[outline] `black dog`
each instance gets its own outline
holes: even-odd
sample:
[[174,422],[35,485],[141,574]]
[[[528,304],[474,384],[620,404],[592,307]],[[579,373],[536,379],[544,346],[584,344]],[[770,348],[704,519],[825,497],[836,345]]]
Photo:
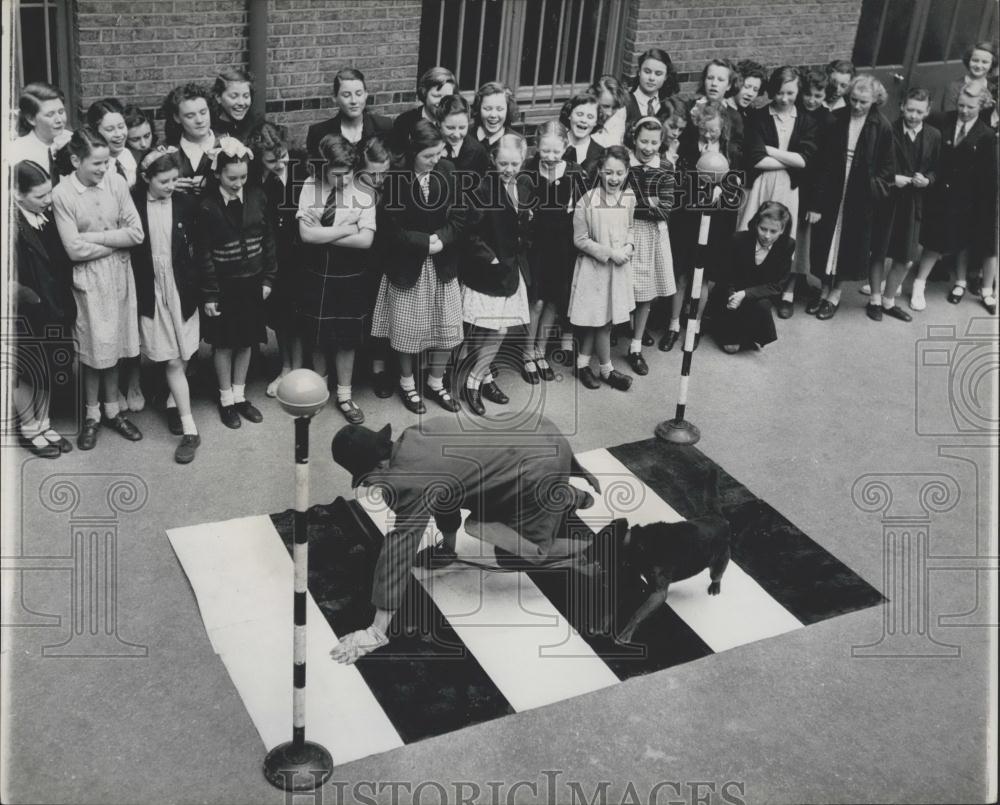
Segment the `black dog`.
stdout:
[[656,523],[628,528],[624,520],[616,521],[616,540],[625,582],[637,588],[649,588],[649,594],[624,628],[619,638],[621,642],[630,643],[640,624],[665,602],[670,584],[697,575],[707,567],[710,571],[711,582],[707,590],[710,595],[719,595],[721,579],[730,559],[731,525],[723,515],[718,500],[718,472],[714,467],[707,476],[704,493],[705,515],[676,523]]

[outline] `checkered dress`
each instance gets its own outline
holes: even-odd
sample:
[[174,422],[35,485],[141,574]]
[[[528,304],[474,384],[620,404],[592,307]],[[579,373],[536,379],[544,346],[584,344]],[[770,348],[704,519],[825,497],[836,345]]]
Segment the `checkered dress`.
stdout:
[[463,312],[461,292],[457,278],[447,282],[439,281],[432,257],[428,256],[424,261],[419,278],[413,287],[402,289],[392,284],[387,277],[383,275],[373,315],[372,336],[379,338],[388,338],[393,349],[400,353],[413,354],[428,349],[451,349],[463,342]]
[[635,299],[636,303],[648,302],[655,298],[673,295],[676,291],[670,243],[666,223],[639,219],[635,219],[634,224],[635,252],[631,261]]

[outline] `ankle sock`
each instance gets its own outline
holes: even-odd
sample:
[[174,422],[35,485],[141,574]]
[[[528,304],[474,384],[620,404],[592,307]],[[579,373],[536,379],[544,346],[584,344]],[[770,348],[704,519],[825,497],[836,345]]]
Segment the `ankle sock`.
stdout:
[[119,414],[120,410],[119,403],[116,401],[111,403],[104,403],[103,406],[105,416],[109,419],[114,419]]
[[790,303],[794,301],[794,291],[787,291],[782,293],[781,300],[785,302],[789,302]]
[[401,389],[405,391],[413,391],[416,389],[415,380],[413,374],[408,376],[400,376],[399,381]]
[[875,305],[881,305],[883,300],[882,294],[873,292],[870,296],[870,304]]
[[831,305],[839,305],[841,297],[841,288],[833,288],[830,292],[827,299]]
[[435,391],[440,391],[444,389],[443,377],[436,377],[429,373],[427,382],[429,387]]
[[609,362],[609,363],[600,365],[600,371],[601,377],[607,379],[614,370],[613,363]]
[[85,406],[85,418],[92,420],[99,421],[101,417],[100,408],[100,404],[90,405],[89,404]]
[[680,332],[680,321],[679,317],[677,318],[672,318],[669,323],[668,327],[669,331]]
[[195,423],[193,415],[182,415],[180,417],[184,435],[197,435],[198,432]]
[[246,401],[245,394],[245,384],[239,384],[233,383],[232,389],[234,404],[239,404]]
[[590,363],[591,357],[590,355],[579,354],[577,358],[577,369],[581,370],[588,367]]
[[629,351],[632,353],[641,353],[642,349],[642,343],[641,338],[637,339],[633,338],[630,343],[630,347]]
[[345,402],[351,399],[352,395],[352,387],[350,384],[345,386],[338,384],[336,388],[336,398],[338,403]]
[[234,391],[232,387],[228,389],[220,389],[220,406],[226,407],[234,405]]

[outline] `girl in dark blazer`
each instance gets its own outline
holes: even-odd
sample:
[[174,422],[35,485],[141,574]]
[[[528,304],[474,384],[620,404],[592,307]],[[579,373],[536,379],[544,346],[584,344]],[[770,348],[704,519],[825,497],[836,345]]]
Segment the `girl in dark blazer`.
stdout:
[[955,254],[956,280],[947,298],[952,304],[958,304],[966,293],[968,258],[980,203],[980,173],[986,160],[983,150],[994,147],[994,134],[979,116],[984,94],[973,96],[963,92],[958,95],[957,111],[945,113],[939,120],[943,140],[936,183],[925,198],[925,214],[922,219],[920,235],[923,250],[914,284],[911,307],[919,311],[925,308],[924,290],[927,278],[937,261],[945,254]]
[[472,133],[475,139],[487,150],[489,158],[494,159],[501,136],[513,131],[512,127],[518,116],[516,99],[513,91],[503,83],[496,81],[491,81],[480,86],[474,97],[471,108]]
[[12,288],[14,293],[17,372],[13,395],[13,405],[18,418],[22,444],[37,457],[54,458],[72,450],[72,444],[51,427],[49,416],[51,381],[57,370],[55,347],[60,346],[59,332],[67,340],[75,309],[70,287],[72,267],[50,213],[52,185],[47,170],[33,161],[23,160],[12,167],[13,189],[16,204]]
[[138,309],[141,353],[150,361],[164,364],[167,385],[170,393],[167,402],[167,419],[170,432],[183,438],[175,450],[174,459],[181,464],[191,463],[201,440],[192,415],[189,388],[185,372],[187,362],[198,349],[200,338],[198,307],[200,299],[200,281],[199,266],[194,252],[197,202],[188,195],[176,192],[175,186],[180,173],[180,154],[174,146],[167,149],[160,147],[149,152],[140,163],[140,180],[132,194],[145,236],[143,242],[132,249],[132,266],[135,278]]
[[463,96],[456,94],[442,99],[434,113],[446,144],[445,158],[452,163],[460,182],[460,192],[472,192],[490,168],[490,154],[486,146],[470,133],[471,117],[470,106]]
[[748,230],[739,232],[732,237],[730,256],[727,267],[712,293],[713,317],[713,333],[724,352],[732,354],[748,347],[761,348],[777,339],[772,309],[791,270],[795,242],[788,234],[792,221],[791,213],[781,202],[765,201],[750,220]]
[[365,142],[374,136],[387,136],[392,129],[393,123],[391,118],[368,111],[366,107],[368,96],[365,78],[361,71],[353,68],[344,68],[337,72],[333,81],[333,98],[339,110],[334,117],[308,127],[306,139],[306,146],[309,156],[313,158],[318,157],[318,146],[323,137],[329,134],[337,135],[354,144]]
[[935,182],[942,140],[940,131],[924,122],[930,110],[930,95],[926,89],[914,88],[908,91],[901,105],[901,115],[892,125],[896,171],[894,184],[890,191],[890,203],[886,219],[876,222],[870,288],[878,290],[885,257],[893,260],[880,300],[876,292],[866,309],[869,318],[880,321],[884,314],[903,321],[909,321],[913,318],[894,302],[908,270],[920,254],[919,237],[925,197]]
[[[700,340],[700,322],[709,298],[712,284],[727,263],[731,236],[735,230],[742,192],[742,149],[730,139],[729,117],[719,101],[706,101],[691,108],[690,114],[692,122],[681,134],[678,149],[678,165],[684,166],[685,172],[677,177],[686,203],[671,214],[671,245],[673,254],[676,291],[671,302],[672,311],[670,323],[660,346],[663,351],[671,350],[679,337],[689,275],[694,270],[695,259],[701,259],[705,272],[705,285],[699,301],[694,342],[696,347]],[[700,181],[694,168],[705,151],[716,151],[726,156],[729,163],[729,170],[715,186],[709,186]],[[707,245],[699,250],[698,241],[702,214],[711,219]]]
[[592,134],[603,127],[605,116],[597,96],[588,91],[576,95],[565,102],[560,111],[559,120],[567,130],[569,137],[569,147],[566,152],[565,158],[578,164],[586,171],[590,171],[602,155],[605,149],[593,139]]
[[848,90],[849,105],[835,111],[817,154],[817,187],[808,219],[812,225],[811,270],[823,283],[822,293],[808,304],[806,312],[824,320],[831,319],[839,308],[842,282],[862,279],[868,275],[872,259],[873,220],[887,201],[895,173],[891,125],[878,109],[888,97],[884,86],[870,75],[860,75],[853,79]]
[[444,386],[443,375],[451,350],[462,342],[462,299],[457,278],[461,238],[466,222],[466,210],[456,193],[456,183],[452,164],[442,158],[446,144],[436,126],[422,119],[413,126],[405,153],[406,168],[385,177],[384,203],[379,209],[377,245],[385,269],[373,315],[372,336],[389,339],[400,360],[400,396],[407,409],[415,413],[426,412],[414,379],[414,357],[427,349],[429,370],[425,393],[450,412],[461,408]]
[[434,113],[442,98],[455,93],[457,86],[457,81],[453,73],[445,67],[435,66],[424,72],[418,80],[417,96],[422,104],[402,113],[395,118],[390,135],[390,145],[399,155],[407,152],[411,134],[415,124],[421,120],[435,122]]
[[212,129],[211,111],[213,100],[208,90],[200,84],[190,83],[176,87],[165,97],[162,107],[164,120],[165,144],[176,146],[181,151],[180,176],[175,184],[176,190],[199,195],[204,191],[206,183],[212,172],[212,154],[218,147],[218,137]]
[[626,100],[626,130],[630,130],[639,119],[648,115],[656,116],[660,114],[660,106],[667,99],[675,95],[680,90],[676,71],[668,54],[660,48],[650,48],[643,52],[637,60],[638,68]]
[[246,144],[252,132],[267,120],[265,116],[254,111],[252,107],[254,91],[252,74],[240,66],[231,66],[223,69],[216,78],[212,90],[212,128],[217,136],[232,136]]
[[[488,174],[476,192],[466,236],[466,248],[461,270],[463,319],[469,326],[468,339],[471,368],[461,393],[473,413],[482,416],[486,411],[482,398],[500,405],[510,402],[491,374],[490,365],[499,350],[509,327],[526,327],[530,323],[529,292],[531,277],[528,259],[530,233],[532,188],[527,175],[519,175],[528,148],[520,135],[508,134],[500,139],[494,162],[495,170]],[[525,346],[525,373],[533,362],[533,348]]]

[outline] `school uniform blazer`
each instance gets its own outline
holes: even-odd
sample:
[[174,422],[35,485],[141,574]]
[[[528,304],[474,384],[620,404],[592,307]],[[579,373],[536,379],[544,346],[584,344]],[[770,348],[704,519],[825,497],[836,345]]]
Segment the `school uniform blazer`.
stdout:
[[791,272],[795,243],[794,238],[780,237],[772,246],[764,260],[759,266],[755,262],[755,253],[758,241],[754,232],[742,231],[734,234],[731,243],[731,255],[725,280],[723,298],[727,298],[730,293],[742,290],[746,292],[746,301],[775,297],[781,294],[784,284]]
[[[446,148],[445,156],[453,165],[456,171],[475,174],[481,179],[490,171],[490,155],[487,146],[478,140],[471,134],[467,134],[457,156],[450,155],[450,147]],[[477,181],[474,186],[467,180],[462,186],[473,189],[479,185]]]
[[498,174],[489,173],[475,194],[474,208],[471,212],[460,276],[462,283],[472,289],[490,296],[510,297],[517,291],[520,272],[528,286],[531,278],[527,254],[530,247],[532,187],[530,176],[523,174],[516,177],[518,205],[516,210]]
[[[172,216],[171,237],[171,254],[174,277],[181,303],[182,315],[186,320],[196,311],[200,300],[200,270],[195,254],[197,219],[197,201],[185,194],[176,192],[171,195]],[[152,319],[155,309],[154,270],[148,223],[148,196],[145,186],[137,186],[132,195],[145,235],[143,242],[132,248],[131,255],[139,314]]]
[[[318,156],[318,144],[327,134],[342,135],[342,120],[341,115],[337,113],[334,117],[308,127],[306,141],[306,147],[310,156],[314,157]],[[391,118],[364,110],[362,114],[362,124],[361,143],[376,135],[384,136],[389,135],[393,128],[393,122]]]
[[234,121],[228,118],[224,118],[219,115],[213,115],[212,124],[212,130],[218,137],[225,136],[231,136],[246,144],[251,133],[259,126],[266,121],[266,116],[249,110],[241,121]]
[[457,278],[461,239],[466,227],[469,205],[456,197],[456,179],[453,164],[442,158],[429,174],[427,202],[423,200],[421,189],[412,170],[389,173],[383,185],[384,203],[379,209],[376,237],[387,277],[398,288],[410,288],[416,283],[428,254],[430,234],[437,234],[445,247],[432,258],[440,281],[450,281]]
[[389,137],[390,141],[390,147],[398,153],[403,153],[407,146],[410,132],[415,123],[423,118],[423,104],[401,113],[393,121]]
[[32,329],[31,334],[38,337],[44,336],[44,326],[56,324],[71,324],[76,314],[75,301],[71,290],[72,274],[72,264],[62,245],[62,241],[56,230],[52,212],[47,212],[48,222],[44,226],[44,233],[31,226],[19,208],[16,208],[16,238],[14,254],[14,281],[35,292],[39,298],[39,303],[20,306],[17,313],[27,319]]
[[[586,171],[590,171],[603,154],[606,149],[598,143],[591,137],[585,157],[581,167]],[[571,144],[567,149],[564,156],[565,161],[575,163],[577,159],[576,150]]]
[[903,119],[899,118],[892,125],[896,166],[896,173],[910,177],[919,172],[929,180],[929,185],[922,189],[909,185],[903,188],[892,187],[891,192],[898,209],[903,202],[912,209],[916,220],[921,220],[925,192],[935,185],[943,138],[940,131],[927,123],[923,125],[920,137],[921,143],[920,152],[915,161],[911,161],[911,150]]
[[[762,171],[756,170],[755,165],[767,155],[766,146],[777,148],[779,144],[777,129],[769,105],[753,110],[748,119],[744,140],[746,171],[746,188],[751,188]],[[816,123],[813,117],[798,108],[787,150],[799,154],[805,161],[807,170],[815,155],[817,147],[816,136],[817,136]],[[792,169],[787,171],[792,189],[797,188],[802,178],[803,170]]]
[[[676,187],[676,176],[668,160],[661,157],[660,167],[651,167],[639,164],[630,165],[628,182],[636,197],[635,219],[657,222],[669,220],[670,212],[673,206]],[[649,204],[649,198],[657,198],[657,205],[653,208]]]

